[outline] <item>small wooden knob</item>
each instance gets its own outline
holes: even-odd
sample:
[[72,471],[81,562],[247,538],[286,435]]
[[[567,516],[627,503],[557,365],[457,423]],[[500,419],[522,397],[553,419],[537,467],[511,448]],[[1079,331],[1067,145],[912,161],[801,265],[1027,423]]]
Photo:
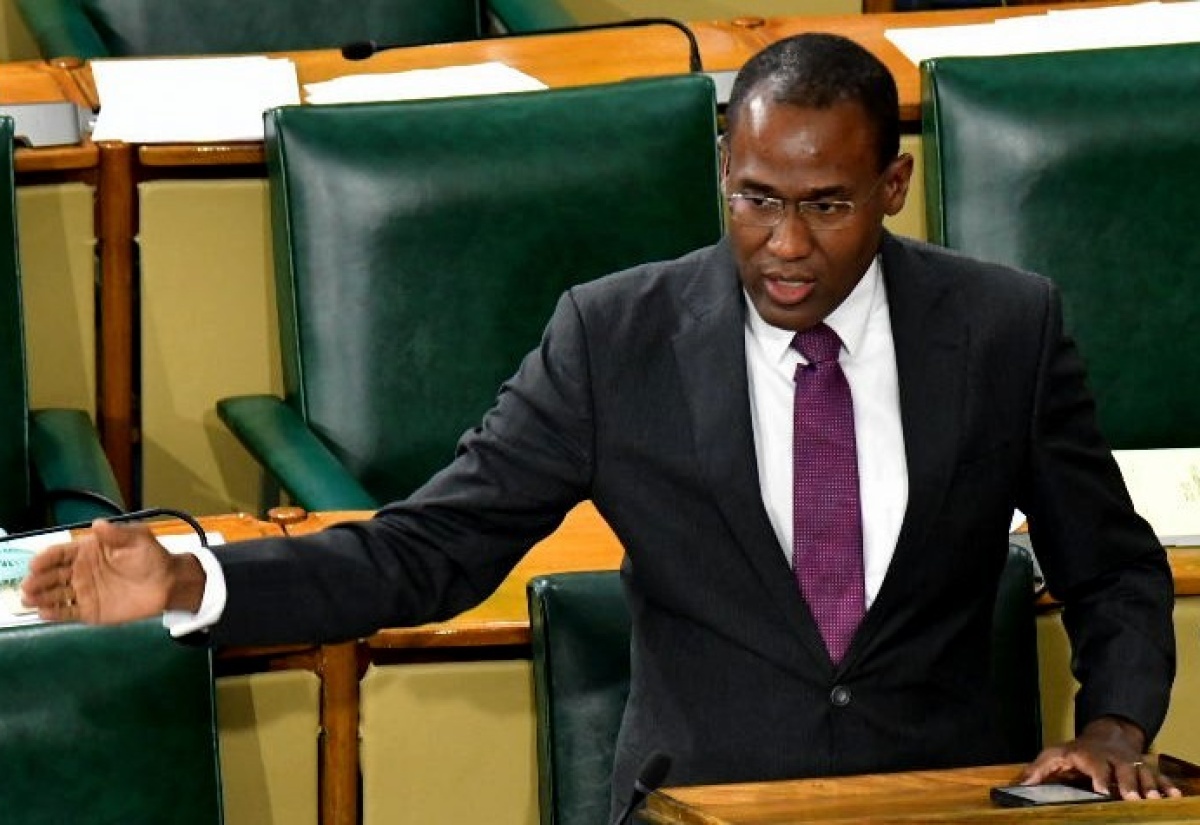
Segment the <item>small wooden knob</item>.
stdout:
[[48,62],[56,68],[70,70],[78,69],[84,66],[84,62],[80,57],[66,56],[54,58]]
[[760,16],[743,16],[732,19],[732,25],[736,27],[751,29],[762,27],[765,23],[765,19]]
[[270,509],[267,514],[270,522],[280,527],[285,527],[303,522],[307,519],[308,513],[304,508],[296,506],[278,506]]

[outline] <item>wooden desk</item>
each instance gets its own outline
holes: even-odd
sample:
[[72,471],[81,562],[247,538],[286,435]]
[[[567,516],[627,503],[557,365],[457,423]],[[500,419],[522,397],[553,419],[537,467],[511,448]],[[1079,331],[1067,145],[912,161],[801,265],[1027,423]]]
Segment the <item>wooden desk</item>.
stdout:
[[[792,781],[670,788],[651,795],[639,818],[655,825],[834,825],[910,825],[992,823],[1193,823],[1200,819],[1200,795],[1176,800],[1153,800],[1017,809],[998,808],[989,800],[990,787],[1014,783],[1020,771],[1019,764],[940,771],[928,771]],[[1195,780],[1178,780],[1185,793],[1196,794],[1200,789]]]

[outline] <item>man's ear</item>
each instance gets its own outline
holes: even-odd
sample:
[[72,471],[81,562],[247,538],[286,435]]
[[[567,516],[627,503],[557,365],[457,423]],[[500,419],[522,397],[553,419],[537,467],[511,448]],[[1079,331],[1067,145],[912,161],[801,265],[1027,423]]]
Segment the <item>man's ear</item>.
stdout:
[[892,162],[888,177],[884,185],[884,210],[886,215],[894,216],[902,210],[905,204],[914,166],[912,154],[902,153]]
[[729,171],[729,142],[727,134],[718,136],[717,145],[719,157],[719,181],[723,190]]

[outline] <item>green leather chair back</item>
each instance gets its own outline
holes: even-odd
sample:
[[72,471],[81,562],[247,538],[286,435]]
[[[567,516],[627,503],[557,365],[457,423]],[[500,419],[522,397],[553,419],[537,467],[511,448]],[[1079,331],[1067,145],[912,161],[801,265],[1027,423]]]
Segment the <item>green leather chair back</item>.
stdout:
[[747,16],[774,17],[788,15],[854,14],[862,11],[862,0],[488,0],[488,9],[504,29],[511,32],[533,32],[546,29],[595,24],[646,17],[668,17],[684,22],[702,20],[724,20]]
[[28,402],[21,286],[18,255],[13,165],[14,135],[12,118],[4,117],[0,119],[0,527],[13,531],[14,527],[28,526],[32,501],[32,490],[28,424]]
[[1199,442],[1200,358],[1189,343],[1200,324],[1200,245],[1196,239],[1196,194],[1200,173],[1200,44],[992,58],[941,58],[922,65],[929,238],[972,255],[1037,271],[1055,280],[1062,289],[1068,322],[1086,359],[1103,432],[1114,448],[1195,447]]
[[29,402],[13,164],[14,131],[12,118],[0,116],[0,527],[10,532],[57,523],[77,522],[115,513],[113,508],[86,497],[96,492],[115,504],[117,512],[124,505],[111,469],[104,455],[90,418],[84,411],[61,409],[30,411]]
[[617,736],[629,691],[630,673],[630,621],[619,573],[612,571],[556,574],[532,579],[527,587],[534,672],[540,819],[542,825],[596,825],[607,822],[610,812],[610,781]]
[[482,30],[481,0],[304,0],[303,4],[288,0],[18,0],[18,7],[44,58],[71,56],[85,58],[246,53],[337,47],[349,42],[374,40],[382,44],[412,45],[479,38]]
[[170,638],[158,620],[102,629],[67,623],[0,629],[0,762],[4,780],[0,785],[0,817],[6,825],[113,825],[119,823],[166,825],[220,825],[222,818],[210,651],[182,645]]
[[[543,825],[594,825],[608,821],[610,802],[610,780],[617,736],[629,689],[630,620],[618,571],[555,574],[531,579],[528,590],[536,711],[540,820]],[[1032,555],[1023,547],[1012,544],[1001,577],[994,614],[991,687],[995,696],[997,725],[1005,737],[1009,757],[1013,763],[1032,759],[1041,749],[1041,723]]]
[[498,388],[537,343],[559,296],[571,286],[641,262],[673,257],[719,238],[720,218],[713,84],[705,77],[685,76],[582,88],[459,99],[320,107],[288,107],[268,113],[266,135],[286,398],[355,478],[381,502],[405,496],[452,459],[458,438],[492,405]]

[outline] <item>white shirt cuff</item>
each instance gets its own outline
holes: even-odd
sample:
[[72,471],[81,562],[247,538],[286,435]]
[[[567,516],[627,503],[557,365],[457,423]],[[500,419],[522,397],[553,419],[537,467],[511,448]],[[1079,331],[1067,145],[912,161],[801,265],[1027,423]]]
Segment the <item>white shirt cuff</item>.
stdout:
[[217,622],[222,616],[227,597],[227,589],[222,569],[214,554],[208,548],[198,547],[185,549],[167,549],[174,554],[191,553],[196,557],[205,573],[206,579],[201,603],[197,612],[193,613],[186,611],[165,611],[162,618],[163,624],[173,637],[180,637],[200,631],[206,630]]

